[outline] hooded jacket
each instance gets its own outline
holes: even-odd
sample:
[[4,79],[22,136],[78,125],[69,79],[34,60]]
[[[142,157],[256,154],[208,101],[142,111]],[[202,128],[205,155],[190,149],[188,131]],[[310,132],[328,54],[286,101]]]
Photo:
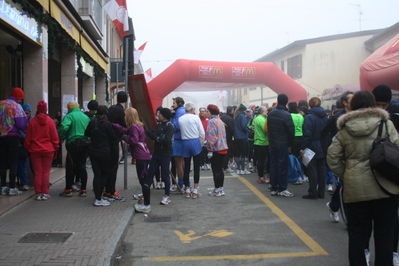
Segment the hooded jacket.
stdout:
[[25,149],[30,153],[38,153],[42,154],[47,153],[53,153],[57,151],[59,147],[59,139],[56,127],[54,121],[46,114],[40,113],[30,120],[27,130],[25,139],[24,144]]
[[[388,131],[391,142],[399,147],[399,136],[393,124],[389,119],[389,115],[386,111],[379,108],[369,108],[367,109],[352,111],[342,116],[338,119],[337,124],[339,130],[328,150],[327,158],[327,162],[332,172],[342,179],[345,185],[344,194],[344,201],[347,203],[360,202],[390,197],[380,189],[370,168],[369,159],[373,142],[376,138],[378,133],[378,127],[381,120],[387,121]],[[376,176],[381,184],[386,188],[389,187],[389,191],[394,194],[399,194],[399,186],[398,186],[379,175],[379,173],[375,172]],[[382,134],[385,135],[385,126]]]
[[25,132],[27,127],[27,118],[21,105],[17,103],[14,97],[10,96],[7,100],[0,101],[0,137],[15,136],[21,137],[21,132]]
[[320,139],[320,134],[328,119],[327,115],[323,107],[319,106],[315,106],[310,109],[308,115],[305,117],[303,127],[303,136],[301,145],[302,149],[308,148],[315,152],[315,158],[325,158],[325,155],[323,151]]

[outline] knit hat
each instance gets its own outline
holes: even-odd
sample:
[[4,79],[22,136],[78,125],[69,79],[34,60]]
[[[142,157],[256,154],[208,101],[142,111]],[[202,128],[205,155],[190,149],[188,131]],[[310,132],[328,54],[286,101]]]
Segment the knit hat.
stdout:
[[277,100],[278,104],[285,105],[287,105],[288,101],[288,96],[285,94],[279,94],[277,98]]
[[22,105],[23,110],[26,111],[32,112],[32,108],[31,108],[30,104],[26,103]]
[[126,92],[124,91],[119,91],[117,95],[117,102],[119,103],[123,103],[127,102],[128,97]]
[[161,106],[159,106],[156,110],[156,112],[158,112],[162,109],[164,108]]
[[42,113],[46,114],[47,112],[47,103],[44,101],[42,100],[38,102],[37,109],[37,113]]
[[22,100],[24,97],[24,92],[21,88],[17,87],[13,89],[11,93],[12,98],[13,97],[17,100]]
[[171,116],[171,110],[168,108],[163,108],[159,111],[165,119],[170,120]]
[[89,110],[97,110],[97,109],[99,105],[97,101],[96,100],[92,100],[88,102],[87,107]]
[[212,115],[218,115],[220,112],[219,108],[217,108],[219,107],[213,104],[209,104],[207,107],[207,108],[211,114]]
[[241,103],[239,107],[239,111],[243,111],[247,110],[247,107],[243,104]]
[[80,107],[80,106],[77,102],[71,101],[69,102],[68,102],[67,106],[68,110],[70,110],[76,107]]
[[375,98],[376,102],[390,102],[390,101],[392,97],[392,92],[390,88],[386,85],[385,85],[381,84],[383,85],[378,85],[378,86],[374,88],[372,92]]

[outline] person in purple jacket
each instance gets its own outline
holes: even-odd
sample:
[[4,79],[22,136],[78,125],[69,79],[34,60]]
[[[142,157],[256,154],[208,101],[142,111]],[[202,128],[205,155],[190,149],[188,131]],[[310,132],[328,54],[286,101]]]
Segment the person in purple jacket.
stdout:
[[143,123],[140,120],[138,112],[135,108],[130,107],[125,110],[125,121],[127,128],[123,127],[118,124],[112,124],[119,132],[123,134],[123,139],[129,146],[131,152],[132,158],[136,158],[136,166],[137,176],[141,185],[144,200],[144,204],[135,204],[135,211],[140,212],[148,213],[151,209],[150,204],[150,184],[148,172],[148,166],[150,162],[151,158],[151,154],[147,146],[146,139],[146,135]]
[[[6,195],[15,196],[23,193],[15,187],[15,183],[17,174],[17,167],[18,161],[21,132],[26,132],[27,124],[27,118],[23,109],[19,103],[24,99],[24,91],[20,88],[17,87],[12,90],[11,95],[8,99],[0,101],[0,163],[1,189],[1,195]],[[7,168],[9,168],[9,187],[7,187],[7,175],[6,177]]]

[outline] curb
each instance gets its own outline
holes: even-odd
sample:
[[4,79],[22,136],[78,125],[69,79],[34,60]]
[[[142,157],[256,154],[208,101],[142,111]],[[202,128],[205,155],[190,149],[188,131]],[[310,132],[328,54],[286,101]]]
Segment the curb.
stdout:
[[135,211],[133,206],[129,206],[124,212],[123,216],[120,220],[118,225],[113,233],[111,238],[106,241],[105,246],[97,262],[97,266],[111,266],[115,259],[118,251],[121,245],[121,243],[125,236],[128,230],[128,226],[129,226],[133,218]]

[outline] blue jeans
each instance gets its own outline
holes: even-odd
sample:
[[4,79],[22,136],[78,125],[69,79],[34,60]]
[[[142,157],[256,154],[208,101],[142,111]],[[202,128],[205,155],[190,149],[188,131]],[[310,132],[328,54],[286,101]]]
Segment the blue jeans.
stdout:
[[270,173],[271,191],[277,191],[281,192],[287,189],[288,172],[289,164],[289,160],[288,147],[286,146],[279,147],[269,146],[270,158]]
[[336,187],[339,185],[339,181],[337,177],[337,175],[336,177],[329,168],[327,164],[326,165],[326,184],[328,185],[332,185],[333,183],[333,178],[335,179],[335,183]]

